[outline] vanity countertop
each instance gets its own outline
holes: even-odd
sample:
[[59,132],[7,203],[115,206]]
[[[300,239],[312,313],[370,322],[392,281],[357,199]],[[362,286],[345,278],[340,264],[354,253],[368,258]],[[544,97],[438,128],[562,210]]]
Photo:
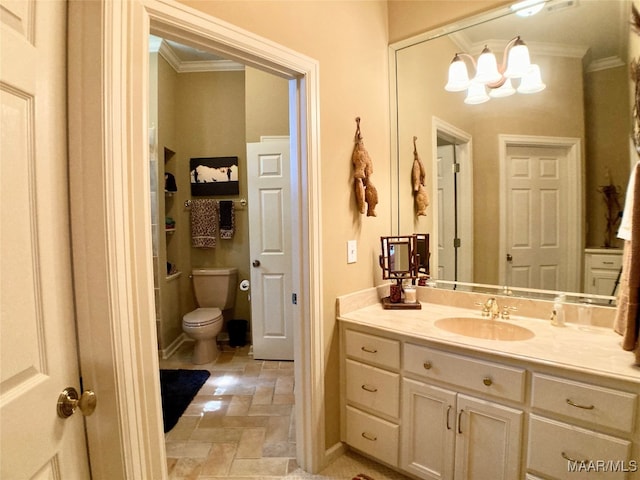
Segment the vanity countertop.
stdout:
[[522,326],[534,332],[534,337],[526,340],[512,341],[489,340],[470,337],[446,331],[434,325],[437,320],[448,317],[481,317],[480,310],[423,302],[420,310],[396,310],[384,309],[380,302],[373,302],[345,312],[338,309],[338,320],[348,323],[376,328],[385,331],[431,342],[435,346],[453,346],[475,352],[537,364],[560,367],[580,372],[606,376],[640,384],[640,366],[633,366],[634,354],[621,349],[621,337],[610,328],[600,327],[585,327],[569,323],[562,327],[552,326],[548,320],[541,320],[513,315],[510,320],[499,320]]

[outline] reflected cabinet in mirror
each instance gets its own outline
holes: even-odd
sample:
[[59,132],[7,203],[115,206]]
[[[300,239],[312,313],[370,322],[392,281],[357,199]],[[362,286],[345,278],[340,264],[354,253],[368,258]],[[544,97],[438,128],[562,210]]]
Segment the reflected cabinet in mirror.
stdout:
[[[613,295],[617,281],[614,272],[598,293],[585,284],[586,251],[619,255],[622,244],[614,237],[630,171],[632,146],[630,94],[632,87],[629,72],[630,2],[618,0],[582,2],[550,1],[534,16],[521,17],[504,8],[391,45],[393,85],[396,89],[392,106],[396,162],[393,183],[397,232],[429,232],[431,240],[431,275],[433,279],[472,284],[506,285],[520,289]],[[448,68],[455,55],[462,53],[470,78],[475,74],[475,62],[486,45],[502,64],[506,45],[517,36],[527,45],[531,63],[538,65],[544,89],[535,93],[519,93],[478,104],[466,104],[467,91],[446,92]],[[413,136],[417,137],[417,150],[428,172],[424,183],[432,198],[426,216],[416,216],[412,186]],[[483,86],[483,91],[494,95],[494,89]],[[513,79],[514,89],[523,81]],[[604,193],[610,193],[607,204]]]

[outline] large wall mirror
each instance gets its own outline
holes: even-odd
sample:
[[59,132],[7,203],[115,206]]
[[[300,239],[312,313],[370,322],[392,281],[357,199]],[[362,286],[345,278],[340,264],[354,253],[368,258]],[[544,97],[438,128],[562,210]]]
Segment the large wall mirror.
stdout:
[[[392,102],[395,164],[393,174],[394,234],[430,233],[431,277],[460,284],[505,285],[526,291],[584,293],[585,249],[606,247],[615,253],[623,246],[606,234],[608,210],[602,192],[604,186],[615,185],[622,206],[631,163],[631,116],[628,42],[631,4],[623,0],[551,0],[535,15],[525,17],[503,8],[391,45]],[[466,92],[445,92],[449,64],[456,53],[464,52],[476,59],[487,45],[501,63],[507,43],[518,35],[528,45],[531,61],[539,66],[546,89],[536,93],[512,95],[473,105],[465,103]],[[426,187],[431,197],[427,216],[416,216],[411,181],[415,135],[418,154],[427,169]],[[470,76],[475,70],[467,62]]]

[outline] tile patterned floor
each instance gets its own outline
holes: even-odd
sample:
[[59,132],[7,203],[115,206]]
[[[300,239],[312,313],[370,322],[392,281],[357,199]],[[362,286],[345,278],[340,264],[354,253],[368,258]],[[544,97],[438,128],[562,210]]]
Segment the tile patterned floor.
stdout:
[[211,375],[173,429],[165,435],[165,441],[170,478],[199,480],[229,478],[240,480],[275,479],[279,478],[324,480],[339,479],[351,480],[355,475],[364,474],[376,480],[407,478],[352,452],[346,453],[318,475],[309,474],[298,468],[295,458],[294,380],[293,362],[255,361],[249,354],[249,348],[225,348],[214,363],[193,366],[190,361],[192,344],[185,342],[171,358],[160,361],[160,368],[208,369]]

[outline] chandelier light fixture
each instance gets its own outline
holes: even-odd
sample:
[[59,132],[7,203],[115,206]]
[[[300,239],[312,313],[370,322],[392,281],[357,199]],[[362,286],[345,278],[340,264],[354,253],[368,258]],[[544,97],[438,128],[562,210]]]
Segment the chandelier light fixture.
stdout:
[[[448,81],[444,89],[451,92],[467,91],[467,95],[464,101],[467,104],[481,104],[493,98],[507,97],[515,93],[528,94],[539,92],[545,89],[546,85],[542,81],[539,66],[530,62],[529,52],[525,43],[521,40],[520,36],[515,36],[505,47],[502,64],[498,66],[495,55],[485,46],[477,61],[470,55],[466,53],[456,53],[449,67]],[[475,76],[470,80],[465,59],[469,60],[475,70]],[[514,88],[512,80],[520,80],[518,87]]]

